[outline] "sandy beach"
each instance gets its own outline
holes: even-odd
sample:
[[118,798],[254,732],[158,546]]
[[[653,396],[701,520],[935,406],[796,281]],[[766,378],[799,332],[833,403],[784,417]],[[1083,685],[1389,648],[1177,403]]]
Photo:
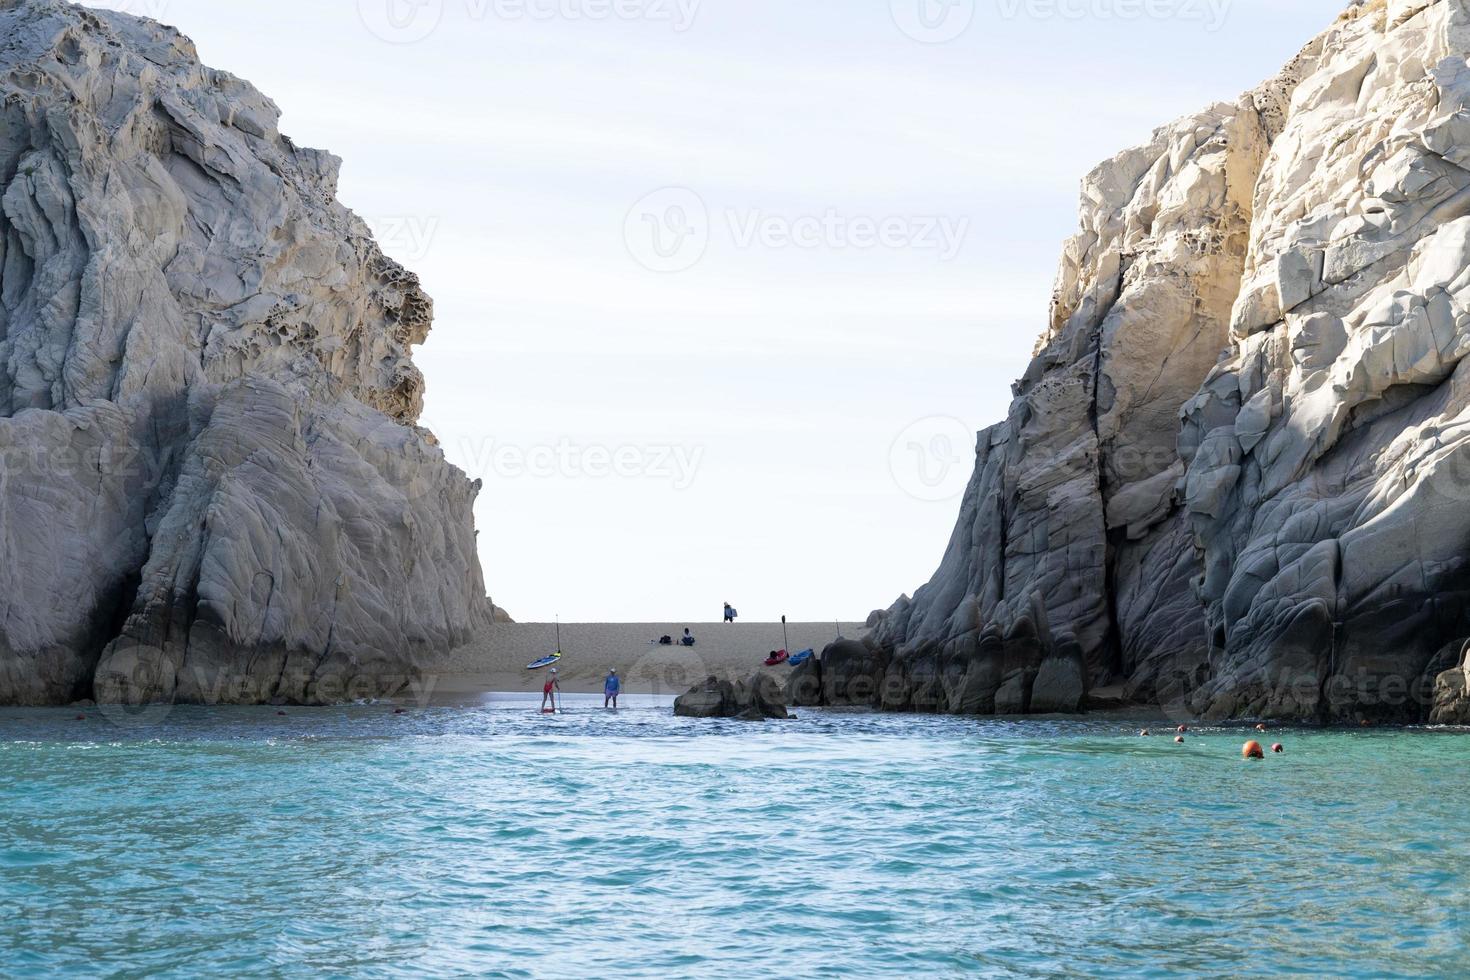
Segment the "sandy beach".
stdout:
[[[789,667],[764,668],[763,663],[769,652],[783,647],[781,623],[603,624],[562,624],[561,633],[562,660],[558,669],[563,690],[569,693],[601,693],[606,674],[615,668],[623,678],[623,691],[635,695],[678,695],[709,675],[741,679],[760,669],[784,678]],[[455,651],[432,671],[435,699],[454,701],[490,692],[540,692],[546,672],[526,670],[525,665],[556,650],[556,627],[552,624],[496,624],[475,643]],[[839,634],[854,639],[863,633],[862,623],[789,623],[786,628],[792,653],[811,648],[819,651]],[[655,641],[664,634],[678,637],[687,624],[698,641],[693,648],[659,646]]]

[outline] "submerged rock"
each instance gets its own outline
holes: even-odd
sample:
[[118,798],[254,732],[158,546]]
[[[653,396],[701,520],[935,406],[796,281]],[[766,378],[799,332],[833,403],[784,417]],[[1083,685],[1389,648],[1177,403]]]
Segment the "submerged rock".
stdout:
[[[917,680],[982,672],[947,709],[987,712],[1069,710],[1082,664],[1082,689],[1122,683],[1131,696],[1184,707],[1209,717],[1415,720],[1429,716],[1433,686],[1470,630],[1470,321],[1470,8],[1465,0],[1392,0],[1354,5],[1273,79],[1240,98],[1163,127],[1150,141],[1103,164],[1084,181],[1080,231],[1065,247],[1050,320],[1005,421],[979,435],[976,468],[950,545],[932,582],[873,621],[872,643],[893,663],[899,700],[920,711],[936,703]],[[1462,713],[1463,667],[1440,677],[1435,717]]]
[[0,390],[0,703],[62,704],[93,695],[100,701],[316,702],[385,695],[417,673],[420,658],[462,644],[491,617],[476,554],[472,507],[479,487],[445,461],[431,434],[416,426],[425,387],[409,351],[429,333],[433,305],[413,274],[382,254],[364,223],[335,200],[338,159],[279,134],[277,107],[243,80],[201,65],[188,38],[151,20],[50,0],[0,3]]

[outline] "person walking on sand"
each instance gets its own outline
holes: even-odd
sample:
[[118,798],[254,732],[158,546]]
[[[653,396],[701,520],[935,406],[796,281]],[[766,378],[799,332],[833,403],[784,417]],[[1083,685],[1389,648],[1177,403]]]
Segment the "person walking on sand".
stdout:
[[733,624],[738,614],[734,607],[727,601],[724,605],[724,623],[729,624]]
[[606,678],[604,691],[605,695],[605,709],[609,707],[616,710],[618,706],[617,703],[620,692],[620,681],[614,668]]
[[[543,688],[543,699],[541,707],[542,713],[554,713],[557,708],[557,700],[561,690],[559,685],[558,670],[553,666],[549,672],[547,680]],[[550,706],[548,710],[548,701]]]

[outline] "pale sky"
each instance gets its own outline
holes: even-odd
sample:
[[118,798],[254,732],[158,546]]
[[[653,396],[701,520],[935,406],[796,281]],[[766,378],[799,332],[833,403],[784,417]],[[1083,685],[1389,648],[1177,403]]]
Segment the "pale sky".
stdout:
[[709,622],[728,598],[748,621],[858,619],[927,581],[946,546],[973,457],[973,431],[1001,420],[1045,319],[1061,242],[1075,229],[1078,179],[1093,166],[1172,119],[1235,96],[1274,73],[1345,6],[1345,0],[257,0],[114,0],[89,4],[153,16],[190,34],[206,63],[251,80],[283,109],[282,132],[345,158],[339,196],[376,228],[385,250],[417,272],[436,301],[435,330],[415,358],[429,380],[426,420],[453,461],[486,483],[476,510],[487,589],[520,620]]

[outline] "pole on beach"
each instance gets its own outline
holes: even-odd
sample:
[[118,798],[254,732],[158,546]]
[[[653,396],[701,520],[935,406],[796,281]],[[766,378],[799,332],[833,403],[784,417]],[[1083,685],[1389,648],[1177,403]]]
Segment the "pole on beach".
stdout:
[[787,634],[787,615],[782,615],[783,639],[783,649],[789,653],[789,640]]

